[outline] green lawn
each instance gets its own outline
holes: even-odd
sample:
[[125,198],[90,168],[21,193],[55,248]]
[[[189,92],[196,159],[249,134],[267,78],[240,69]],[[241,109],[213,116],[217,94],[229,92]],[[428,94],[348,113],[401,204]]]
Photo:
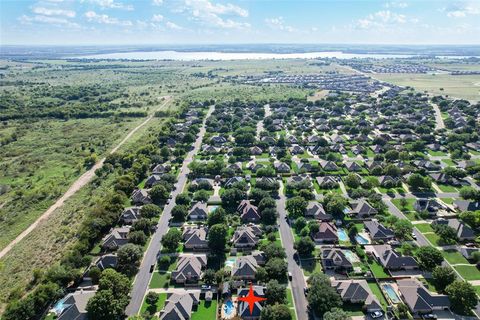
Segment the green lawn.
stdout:
[[441,202],[442,200],[445,204],[452,205],[453,205],[453,202],[457,199],[455,198],[441,198]]
[[473,265],[469,266],[456,266],[454,267],[460,274],[465,280],[480,280],[480,271]]
[[462,254],[455,250],[449,250],[447,251],[442,251],[442,254],[443,256],[449,263],[454,264],[468,264],[469,262],[464,258]]
[[425,286],[428,290],[432,292],[437,293],[437,288],[436,290],[435,286],[433,282],[433,279],[429,278],[431,279],[423,278],[419,278],[419,279]]
[[[156,305],[157,306],[156,310],[157,312],[161,310],[164,306],[167,296],[167,293],[160,293],[159,296],[159,298]],[[148,306],[145,300],[144,301],[141,307],[140,314],[142,314],[147,310]]]
[[170,273],[164,272],[155,271],[153,274],[149,284],[149,288],[152,289],[163,288],[167,288],[169,287],[170,277],[169,278]]
[[476,294],[480,296],[480,286],[474,286],[474,287],[476,291],[478,293]]
[[458,190],[458,189],[450,185],[442,184],[437,184],[438,188],[444,192],[457,192]]
[[301,265],[305,275],[308,276],[315,272],[321,272],[322,270],[321,263],[315,259],[307,259],[305,260],[301,260]]
[[373,262],[369,264],[371,270],[375,278],[387,278],[391,276],[385,272],[383,268],[378,262],[374,261]]
[[446,156],[447,154],[447,153],[442,151],[438,151],[428,150],[428,153],[432,156]]
[[198,309],[192,315],[191,319],[194,320],[216,319],[217,304],[217,301],[209,301],[201,300],[198,306]]
[[393,199],[392,202],[395,206],[404,212],[411,211],[415,211],[413,207],[414,202],[415,204],[415,199],[411,199],[410,198],[406,199],[407,203],[405,207],[406,208],[402,208],[401,204],[401,200],[399,199]]
[[385,311],[388,305],[388,304],[379,287],[376,282],[369,282],[368,285],[373,294],[375,295],[381,304]]
[[415,224],[414,227],[416,227],[421,233],[430,232],[434,232],[434,231],[430,224],[424,223],[420,224]]
[[444,162],[447,166],[455,166],[456,164],[450,159],[444,159],[440,161]]
[[296,320],[296,316],[294,302],[290,287],[286,289],[287,297],[287,306],[289,307],[291,315],[292,315],[292,320]]
[[424,234],[424,235],[430,242],[431,243],[436,246],[439,246],[439,242],[440,238],[437,234],[433,233],[427,233],[429,234]]

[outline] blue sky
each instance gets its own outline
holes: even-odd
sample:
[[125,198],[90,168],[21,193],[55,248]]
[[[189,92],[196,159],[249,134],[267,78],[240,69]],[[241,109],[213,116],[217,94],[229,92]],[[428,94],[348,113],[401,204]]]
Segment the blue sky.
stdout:
[[248,0],[138,0],[0,0],[0,44],[7,44],[172,44],[251,43],[349,43],[372,44],[480,44],[480,0],[470,1],[442,1],[426,0],[422,1],[338,0],[325,1],[321,0]]

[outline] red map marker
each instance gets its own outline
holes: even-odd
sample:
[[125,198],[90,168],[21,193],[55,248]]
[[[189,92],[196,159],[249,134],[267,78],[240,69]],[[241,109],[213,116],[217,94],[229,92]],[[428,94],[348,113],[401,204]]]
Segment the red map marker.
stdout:
[[251,315],[252,315],[255,303],[258,302],[266,300],[266,298],[264,298],[258,297],[254,295],[253,286],[251,283],[248,295],[244,297],[238,297],[239,302],[240,301],[247,302],[249,305],[249,310]]

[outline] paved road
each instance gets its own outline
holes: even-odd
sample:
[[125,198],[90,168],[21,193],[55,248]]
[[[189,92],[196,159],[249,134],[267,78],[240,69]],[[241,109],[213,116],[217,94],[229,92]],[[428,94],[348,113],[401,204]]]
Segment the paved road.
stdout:
[[[6,255],[13,247],[33,231],[41,222],[45,220],[57,209],[63,206],[64,203],[78,191],[91,181],[95,175],[96,170],[103,167],[104,162],[106,158],[104,157],[87,171],[80,176],[58,200],[53,204],[25,230],[21,233],[4,248],[0,252],[0,259]],[[133,134],[148,123],[154,116],[154,112],[152,112],[143,122],[131,130],[108,154],[114,154],[124,143],[130,139]],[[166,99],[160,108],[170,101],[170,97],[165,97]]]
[[435,129],[437,130],[446,128],[445,127],[444,122],[442,117],[441,112],[437,104],[431,103],[431,105],[433,108],[435,112],[435,118],[436,122]]
[[303,272],[299,265],[295,261],[293,257],[295,250],[293,247],[294,239],[290,227],[286,221],[286,198],[284,194],[284,187],[282,182],[280,182],[279,198],[277,201],[277,210],[279,214],[280,235],[281,237],[283,246],[286,252],[288,265],[288,270],[292,275],[291,288],[294,301],[297,318],[299,320],[308,320],[307,307],[308,303],[304,294],[303,290],[306,286],[306,283]]
[[182,192],[187,181],[187,176],[189,172],[188,166],[193,160],[194,155],[197,153],[201,146],[202,140],[205,133],[205,124],[206,120],[212,113],[215,106],[211,106],[203,122],[202,126],[195,142],[194,147],[187,155],[184,161],[174,190],[172,193],[172,201],[165,206],[162,214],[157,225],[157,229],[151,238],[150,243],[145,253],[138,273],[134,281],[130,302],[126,309],[127,316],[130,316],[138,314],[151,277],[150,266],[157,262],[157,256],[161,249],[161,244],[160,242],[163,236],[169,229],[169,221],[171,217],[171,211],[175,204],[174,200],[177,195]]

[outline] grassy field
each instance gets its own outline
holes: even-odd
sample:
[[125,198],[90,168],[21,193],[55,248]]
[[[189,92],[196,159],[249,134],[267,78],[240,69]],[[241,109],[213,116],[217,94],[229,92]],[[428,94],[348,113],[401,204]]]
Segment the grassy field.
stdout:
[[468,264],[469,262],[464,258],[462,254],[455,250],[450,250],[446,251],[442,251],[442,254],[447,261],[451,264]]
[[469,266],[465,265],[458,265],[460,266],[455,266],[454,269],[458,271],[463,278],[468,281],[469,280],[480,280],[480,271],[473,265]]
[[128,120],[100,119],[82,119],[65,121],[49,120],[28,124],[11,122],[4,127],[14,127],[20,132],[18,140],[2,147],[0,158],[0,183],[7,191],[0,196],[0,204],[4,204],[0,210],[0,248],[4,247],[28,226],[56,200],[85,169],[83,162],[86,157],[93,153],[100,157],[104,156],[114,144],[119,142],[141,119]]
[[432,94],[437,95],[448,95],[452,97],[476,101],[480,100],[480,75],[456,76],[445,74],[438,74],[434,75],[426,74],[375,74],[375,78],[403,86],[410,86],[414,88],[418,91],[427,91]]
[[198,306],[198,309],[194,312],[193,313],[191,319],[194,320],[215,319],[216,317],[217,305],[217,301],[210,301],[208,302],[204,300],[201,300]]
[[[157,313],[159,311],[163,308],[167,297],[167,293],[160,293],[159,296],[159,298],[156,304],[156,309]],[[140,310],[140,314],[142,314],[148,309],[148,305],[144,299],[144,301]]]

